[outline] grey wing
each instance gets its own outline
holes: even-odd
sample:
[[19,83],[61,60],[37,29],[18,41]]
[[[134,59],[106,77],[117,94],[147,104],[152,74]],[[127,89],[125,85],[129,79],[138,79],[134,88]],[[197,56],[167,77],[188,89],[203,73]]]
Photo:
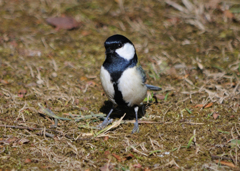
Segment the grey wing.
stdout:
[[[136,67],[138,68],[137,69],[140,73],[141,74],[143,83],[147,82],[146,81],[146,76],[145,72],[140,65]],[[145,84],[148,89],[154,91],[158,91],[162,89],[159,87],[147,84]]]
[[159,91],[163,89],[162,88],[155,86],[147,84],[146,85],[149,90],[155,91]]
[[142,82],[145,83],[146,81],[146,76],[145,72],[139,64],[137,67],[137,69],[140,73],[142,78]]

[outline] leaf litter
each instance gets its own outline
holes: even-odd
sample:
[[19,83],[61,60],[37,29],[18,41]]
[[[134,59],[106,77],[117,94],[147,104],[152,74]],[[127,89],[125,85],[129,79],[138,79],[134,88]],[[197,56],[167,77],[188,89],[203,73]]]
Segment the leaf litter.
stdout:
[[[2,23],[0,30],[0,97],[1,102],[0,107],[0,169],[15,169],[22,170],[31,168],[59,170],[96,170],[100,169],[111,170],[132,170],[136,169],[149,170],[163,170],[186,169],[197,170],[206,169],[215,170],[239,168],[239,119],[240,69],[238,15],[239,4],[234,1],[213,0],[209,1],[192,1],[188,0],[176,1],[114,1],[110,2],[61,0],[59,2],[51,1],[17,1],[0,3]],[[105,117],[109,107],[100,84],[99,76],[99,68],[104,59],[104,48],[102,44],[106,38],[115,33],[123,34],[131,39],[135,43],[140,63],[148,76],[148,83],[161,86],[163,90],[155,94],[149,93],[145,100],[146,110],[139,117],[140,130],[139,134],[130,134],[133,121],[130,112],[121,119],[125,112],[116,111],[113,115],[114,122],[104,130],[96,130],[96,126]],[[57,32],[47,25],[45,19],[64,14],[52,23],[58,30]],[[71,22],[61,23],[60,18],[66,18],[71,15]],[[54,127],[50,127],[56,118],[59,123]],[[103,158],[105,151],[109,151],[108,159]],[[76,21],[81,21],[80,25],[75,29]]]

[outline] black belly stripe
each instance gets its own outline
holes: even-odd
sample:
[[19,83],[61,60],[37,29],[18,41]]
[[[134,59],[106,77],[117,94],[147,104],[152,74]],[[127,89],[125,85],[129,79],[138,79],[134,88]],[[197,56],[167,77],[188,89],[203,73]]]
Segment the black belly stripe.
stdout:
[[118,86],[118,84],[116,83],[113,84],[115,93],[114,96],[114,98],[115,102],[119,105],[127,105],[127,104],[123,99],[123,97],[121,91],[119,91]]

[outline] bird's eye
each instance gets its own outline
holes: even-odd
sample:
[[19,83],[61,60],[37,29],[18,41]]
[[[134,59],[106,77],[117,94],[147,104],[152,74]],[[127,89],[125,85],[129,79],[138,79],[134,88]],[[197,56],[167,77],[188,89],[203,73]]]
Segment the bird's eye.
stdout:
[[122,47],[122,44],[120,42],[118,45],[118,48]]

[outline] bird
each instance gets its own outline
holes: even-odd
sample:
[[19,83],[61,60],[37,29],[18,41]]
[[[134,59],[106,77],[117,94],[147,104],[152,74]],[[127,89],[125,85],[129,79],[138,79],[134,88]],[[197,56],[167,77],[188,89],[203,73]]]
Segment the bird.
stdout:
[[138,110],[147,94],[147,90],[158,91],[162,88],[152,85],[146,84],[146,76],[144,71],[138,63],[138,59],[135,47],[129,39],[124,36],[119,34],[115,34],[106,39],[104,44],[105,48],[105,60],[102,65],[100,71],[100,77],[101,83],[107,97],[112,102],[112,106],[107,116],[102,123],[97,126],[100,129],[102,129],[108,125],[111,121],[109,118],[114,109],[118,106],[127,106],[134,109],[136,118],[132,132],[133,133],[139,132],[138,119]]

